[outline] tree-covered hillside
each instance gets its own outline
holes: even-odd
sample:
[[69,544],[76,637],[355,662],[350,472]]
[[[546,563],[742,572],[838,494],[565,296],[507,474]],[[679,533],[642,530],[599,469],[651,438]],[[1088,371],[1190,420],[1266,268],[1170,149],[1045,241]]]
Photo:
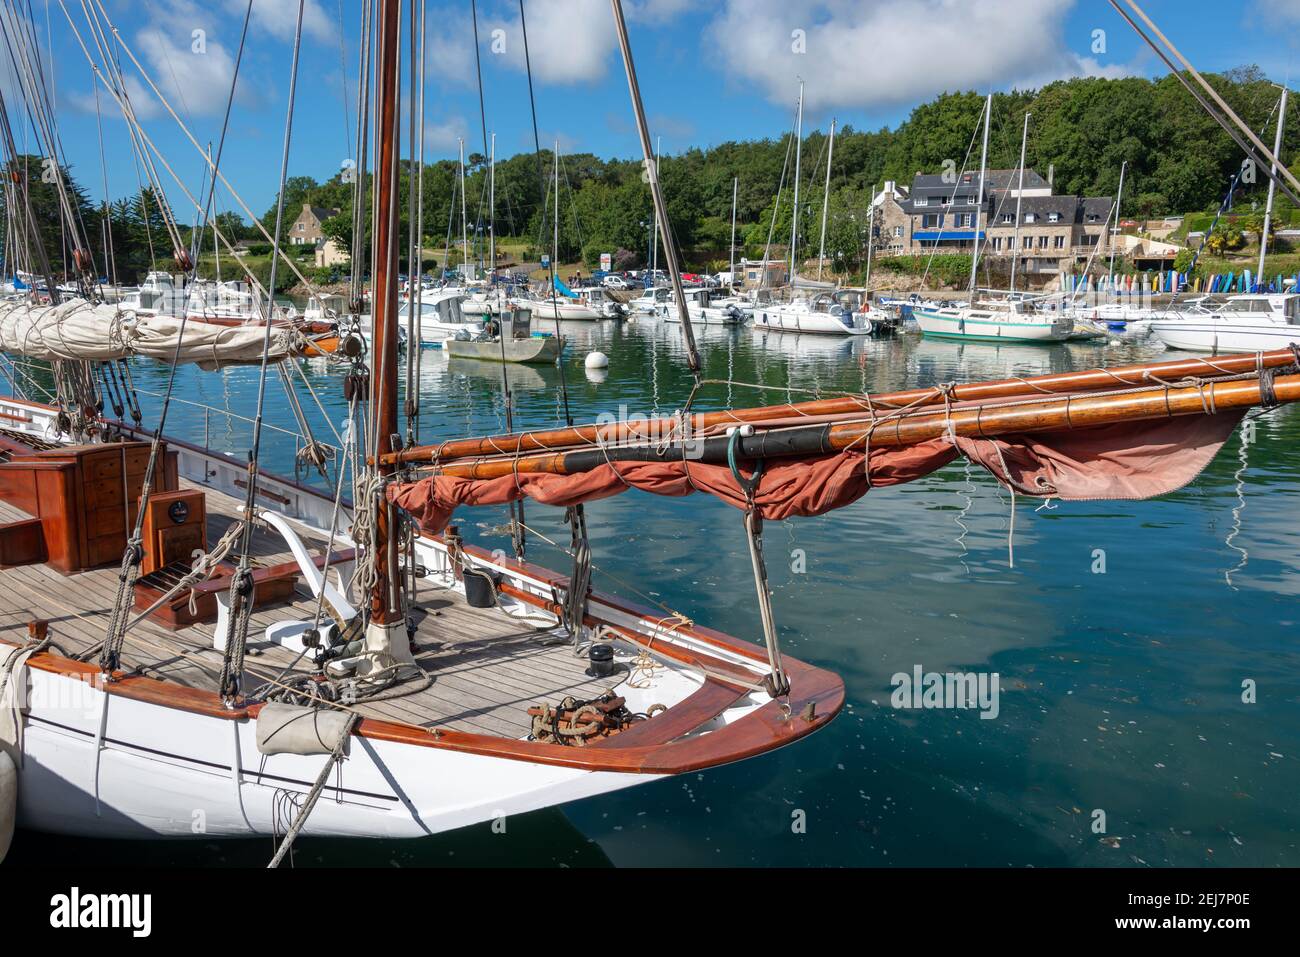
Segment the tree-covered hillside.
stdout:
[[[1045,176],[1051,167],[1057,193],[1115,195],[1122,161],[1127,161],[1123,215],[1145,217],[1216,209],[1243,158],[1240,151],[1171,75],[1154,80],[1079,78],[994,96],[989,166],[1008,169],[1017,166],[1024,113],[1032,113],[1026,162]],[[761,252],[769,236],[784,252],[791,226],[792,136],[778,138],[726,143],[663,157],[661,171],[673,229],[690,265],[706,269],[726,258],[729,244],[733,177],[738,178],[737,239],[751,256]],[[917,107],[897,129],[870,132],[843,127],[835,138],[826,248],[841,266],[857,263],[866,238],[865,213],[872,189],[889,178],[907,186],[917,171],[941,172],[946,162],[977,169],[980,145],[975,135],[984,100],[978,92],[947,93]],[[583,153],[562,157],[560,165],[560,260],[596,263],[601,252],[615,253],[623,265],[636,265],[647,257],[652,206],[639,158],[607,159]],[[497,163],[495,218],[498,236],[523,241],[530,259],[551,249],[553,160],[549,150],[540,159],[526,152]],[[426,166],[423,195],[425,248],[458,243],[461,235],[461,200],[455,194],[457,163],[442,161]],[[1234,108],[1271,145],[1279,90],[1255,67],[1207,77]],[[350,247],[352,187],[338,175],[323,183],[302,175],[291,177],[284,193],[290,222],[304,202],[343,211],[326,223],[326,232]],[[800,248],[815,256],[820,230],[827,138],[825,131],[808,133],[802,145]],[[170,255],[148,223],[148,203],[133,197],[114,206],[118,270],[145,266],[151,238],[160,262]],[[469,235],[485,248],[487,163],[481,153],[470,154],[465,208]],[[1300,148],[1300,97],[1291,97],[1283,157],[1293,159]],[[1262,203],[1268,181],[1262,170],[1233,197],[1237,206]],[[83,212],[94,247],[100,243],[99,210],[86,203]],[[403,229],[407,229],[409,169],[404,168],[401,206]],[[52,261],[62,263],[56,229],[46,235]],[[274,222],[274,204],[262,218],[269,231]],[[253,235],[246,223],[232,238]],[[225,215],[226,226],[234,227],[236,216]]]

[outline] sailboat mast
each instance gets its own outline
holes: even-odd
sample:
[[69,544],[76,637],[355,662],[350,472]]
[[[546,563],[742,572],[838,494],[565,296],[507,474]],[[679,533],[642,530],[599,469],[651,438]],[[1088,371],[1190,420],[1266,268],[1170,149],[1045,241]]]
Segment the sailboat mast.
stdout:
[[465,267],[469,265],[470,255],[467,226],[466,185],[464,147],[463,139],[459,140],[460,148],[459,171],[461,197],[462,227],[462,245],[463,251],[462,274],[462,282],[465,277]]
[[[559,185],[559,141],[557,137],[553,154],[554,192],[554,211],[552,259],[553,267],[552,277],[559,268],[558,257],[558,241],[560,208]],[[559,319],[558,300],[558,288],[553,277],[551,290],[552,308],[555,317]]]
[[796,241],[798,226],[799,200],[800,165],[801,155],[801,136],[804,90],[804,84],[802,80],[800,84],[795,136],[796,142],[796,163],[794,180],[792,228],[790,251],[790,280],[792,285],[795,279]]
[[736,216],[738,189],[738,177],[733,177],[733,198],[731,222],[731,234],[729,252],[729,272],[731,285],[735,286],[735,238]]
[[1012,258],[1010,282],[1010,291],[1015,292],[1016,275],[1019,256],[1019,241],[1026,158],[1027,133],[1031,114],[1027,112],[1025,116],[1022,137],[1015,219],[1012,243]]
[[1126,172],[1126,160],[1121,164],[1121,171],[1117,191],[1115,207],[1115,226],[1108,240],[1110,251],[1108,271],[1108,289],[1113,289],[1114,279],[1115,239],[1119,232],[1123,186]]
[[491,291],[495,291],[496,287],[495,246],[495,131],[491,135],[489,155],[489,279],[491,286]]
[[979,242],[981,219],[985,195],[985,171],[986,171],[992,96],[991,92],[987,98],[983,134],[980,178],[978,196],[974,222],[974,235],[972,251],[972,260],[969,284],[972,304],[975,298],[975,290],[979,252]]
[[817,278],[820,282],[822,272],[822,267],[824,256],[829,198],[829,190],[831,174],[836,123],[832,118],[830,130],[822,215],[818,262],[818,271]]
[[1289,88],[1284,86],[1279,107],[1279,113],[1273,153],[1275,160],[1271,165],[1271,169],[1266,208],[1260,240],[1260,250],[1257,274],[1257,282],[1264,277],[1266,251],[1275,197],[1277,170],[1276,157],[1280,155]]
[[[375,369],[371,398],[371,441],[375,450],[375,466],[383,475],[393,470],[382,461],[385,454],[398,451],[394,439],[398,432],[397,372],[398,364],[398,264],[399,224],[397,187],[400,146],[399,111],[399,54],[401,0],[380,0],[377,69],[377,147],[375,171],[375,225],[372,260],[374,268],[372,322],[372,340]],[[373,545],[375,556],[375,583],[369,596],[371,620],[375,625],[390,626],[401,620],[400,577],[397,573],[396,537],[392,534],[390,506],[383,502],[377,506]]]
[[868,234],[866,265],[864,279],[864,295],[869,299],[870,295],[870,282],[874,236],[874,222],[877,194],[873,182],[872,193],[867,224]]
[[[656,207],[654,218],[654,240],[652,270],[653,281],[657,289],[657,261],[659,246],[659,237],[660,223],[657,209]],[[661,157],[661,137],[656,137],[656,170],[658,169]]]

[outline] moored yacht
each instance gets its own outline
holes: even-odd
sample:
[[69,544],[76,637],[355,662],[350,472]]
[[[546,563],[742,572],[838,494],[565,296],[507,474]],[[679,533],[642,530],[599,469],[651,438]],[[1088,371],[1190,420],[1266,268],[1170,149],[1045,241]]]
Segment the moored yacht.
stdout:
[[[690,317],[693,323],[723,325],[733,325],[742,324],[746,319],[748,305],[744,300],[731,296],[715,298],[712,290],[703,287],[685,290],[685,296]],[[664,320],[670,322],[681,322],[680,316],[675,300],[670,296],[657,307],[657,313]]]
[[590,305],[577,298],[570,298],[563,296],[554,296],[548,297],[541,296],[534,298],[517,298],[512,301],[514,305],[530,308],[536,317],[542,319],[569,321],[597,321],[606,317]]
[[1172,312],[1154,319],[1150,325],[1152,333],[1170,348],[1204,352],[1246,352],[1281,348],[1300,341],[1300,293],[1244,294],[1231,296],[1219,307],[1203,311]]
[[1024,301],[977,301],[972,304],[961,303],[941,306],[915,305],[913,315],[924,336],[998,341],[1057,342],[1071,338],[1075,330],[1075,318],[1064,311],[1040,312]]
[[753,311],[753,323],[754,327],[790,332],[837,335],[870,335],[874,328],[874,322],[866,303],[838,293],[821,293],[809,299],[800,299],[787,303],[757,303]]

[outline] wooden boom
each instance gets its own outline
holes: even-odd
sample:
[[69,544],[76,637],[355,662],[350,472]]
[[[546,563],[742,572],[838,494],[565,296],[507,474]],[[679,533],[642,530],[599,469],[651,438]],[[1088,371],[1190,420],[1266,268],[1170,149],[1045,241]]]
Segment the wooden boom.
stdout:
[[[1300,373],[1275,377],[1270,388],[1257,378],[1049,397],[1004,404],[989,402],[940,411],[929,409],[897,413],[875,420],[774,428],[738,438],[738,455],[746,460],[829,454],[847,449],[915,444],[949,434],[989,438],[1000,435],[1062,430],[1241,409],[1270,402],[1280,404],[1300,400]],[[609,461],[695,461],[713,464],[727,462],[728,436],[714,436],[689,445],[681,443],[616,446],[523,456],[496,457],[433,466],[434,474],[474,479],[489,479],[517,473],[575,474],[591,470]]]
[[[948,401],[963,402],[1051,394],[1065,394],[1121,387],[1137,387],[1193,377],[1210,378],[1248,373],[1261,369],[1276,369],[1300,362],[1300,354],[1293,348],[1257,353],[1176,360],[1022,378],[1014,378],[952,385],[946,392]],[[602,443],[617,444],[636,438],[660,441],[673,437],[674,419],[658,418],[472,438],[414,447],[380,457],[383,464],[440,463],[475,457],[565,449]],[[873,411],[884,413],[902,408],[943,405],[946,391],[935,386],[870,396],[857,395],[762,407],[692,414],[689,428],[694,434],[715,427],[805,416],[850,415]]]

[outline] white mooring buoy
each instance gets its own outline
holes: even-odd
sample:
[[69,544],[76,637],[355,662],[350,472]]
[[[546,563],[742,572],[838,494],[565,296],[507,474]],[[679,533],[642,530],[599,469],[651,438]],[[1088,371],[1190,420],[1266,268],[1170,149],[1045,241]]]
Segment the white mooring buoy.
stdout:
[[600,369],[607,368],[609,363],[608,357],[602,352],[597,351],[588,354],[585,361],[586,368],[591,369]]

